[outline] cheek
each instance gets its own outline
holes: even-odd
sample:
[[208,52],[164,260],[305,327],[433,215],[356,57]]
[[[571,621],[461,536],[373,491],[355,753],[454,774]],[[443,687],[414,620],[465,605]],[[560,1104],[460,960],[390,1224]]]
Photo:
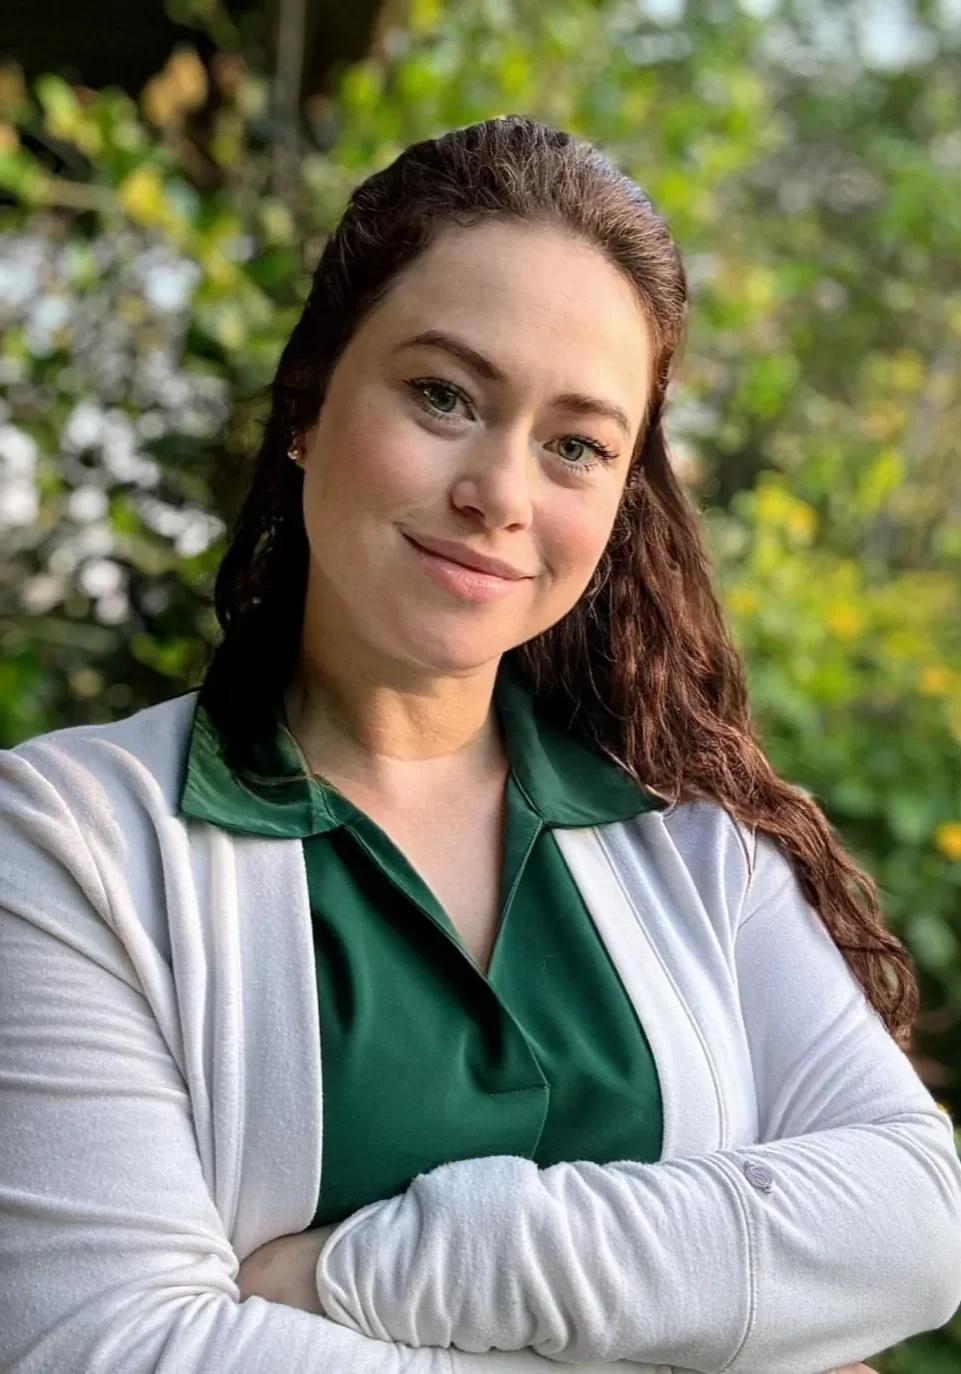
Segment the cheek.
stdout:
[[430,447],[411,425],[399,421],[396,415],[378,414],[375,408],[353,404],[350,419],[337,423],[329,436],[320,435],[317,456],[317,499],[326,502],[332,515],[335,507],[339,518],[349,518],[354,524],[368,518],[401,517],[405,509],[423,502],[433,489]]
[[584,493],[578,501],[559,501],[555,507],[542,513],[541,523],[544,552],[558,580],[586,585],[602,555],[611,531],[616,511],[616,505],[591,493]]

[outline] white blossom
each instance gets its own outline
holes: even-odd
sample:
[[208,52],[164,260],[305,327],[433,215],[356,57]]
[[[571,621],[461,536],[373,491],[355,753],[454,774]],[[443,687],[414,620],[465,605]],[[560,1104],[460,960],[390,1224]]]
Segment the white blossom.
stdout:
[[0,460],[9,476],[26,478],[33,474],[37,456],[37,445],[33,437],[13,425],[3,423],[0,427]]
[[174,538],[180,534],[186,526],[188,517],[182,509],[155,498],[147,497],[137,502],[138,509],[145,524],[157,533],[168,538]]
[[104,598],[118,593],[125,584],[124,570],[114,561],[107,559],[96,559],[83,564],[77,579],[77,584],[82,591],[89,596],[97,598]]
[[67,513],[70,518],[80,523],[86,523],[102,519],[106,515],[109,504],[108,497],[102,488],[88,485],[76,489],[71,493],[67,503]]
[[101,443],[104,430],[104,411],[96,402],[85,400],[79,402],[68,418],[61,433],[61,442],[63,447],[78,452],[97,446]]
[[101,622],[107,624],[117,624],[127,619],[130,609],[129,601],[125,593],[120,590],[97,598],[94,605],[94,613]]
[[198,264],[191,260],[174,255],[165,247],[156,247],[147,250],[139,255],[134,265],[134,269],[140,281],[145,299],[162,311],[174,313],[185,310],[196,286],[202,278],[202,272]]
[[69,320],[73,312],[71,301],[65,295],[44,295],[35,303],[28,317],[28,328],[45,333],[51,333],[63,327]]
[[223,522],[216,517],[199,510],[191,510],[185,513],[188,518],[187,523],[175,539],[176,552],[182,557],[195,556],[205,551],[224,530]]
[[35,522],[39,509],[39,499],[37,490],[34,484],[26,479],[20,477],[4,482],[0,482],[0,525],[10,528],[20,526],[29,526]]
[[85,558],[97,559],[106,557],[114,548],[114,536],[109,524],[104,522],[89,525],[73,531],[58,544],[47,559],[48,571],[57,576],[70,577]]
[[62,601],[66,593],[66,584],[64,580],[49,573],[41,573],[28,578],[20,587],[20,601],[24,610],[31,614],[43,614]]
[[167,431],[167,425],[161,412],[157,410],[148,410],[139,416],[136,425],[138,434],[140,438],[147,441],[161,437]]

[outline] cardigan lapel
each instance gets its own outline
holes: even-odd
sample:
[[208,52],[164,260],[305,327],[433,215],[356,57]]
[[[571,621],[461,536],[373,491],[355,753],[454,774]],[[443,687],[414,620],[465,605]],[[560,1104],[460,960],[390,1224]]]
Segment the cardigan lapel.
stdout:
[[[722,1148],[726,1143],[724,1102],[720,1077],[704,1034],[664,957],[683,935],[677,927],[666,931],[650,854],[645,852],[664,830],[664,819],[660,812],[649,812],[632,821],[603,827],[556,830],[554,836],[648,1038],[661,1087],[663,1118],[662,1159],[688,1156]],[[677,892],[677,900],[686,900],[689,894]],[[688,876],[679,870],[677,879]]]
[[321,1178],[323,1108],[319,1017],[309,902],[301,840],[232,835],[201,822],[211,846],[210,909],[215,915],[225,974],[223,993],[226,1001],[217,1014],[219,1024],[233,1011],[242,1036],[232,1047],[234,1061],[225,1074],[225,1085],[236,1083],[237,1093],[222,1095],[223,1120],[216,1123],[216,1162],[236,1179],[232,1242],[241,1257],[273,1237],[305,1231],[314,1216]]

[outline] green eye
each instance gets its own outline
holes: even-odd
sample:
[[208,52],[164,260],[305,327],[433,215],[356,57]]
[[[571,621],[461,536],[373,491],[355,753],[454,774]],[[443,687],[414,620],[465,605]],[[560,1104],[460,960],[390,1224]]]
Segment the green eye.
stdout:
[[467,398],[460,390],[451,384],[440,379],[428,378],[410,379],[407,384],[413,392],[417,403],[427,411],[442,416],[453,415],[457,412],[450,409],[445,409],[443,405],[437,405],[431,398],[431,393],[445,393],[455,401],[462,400],[465,405],[469,405]]

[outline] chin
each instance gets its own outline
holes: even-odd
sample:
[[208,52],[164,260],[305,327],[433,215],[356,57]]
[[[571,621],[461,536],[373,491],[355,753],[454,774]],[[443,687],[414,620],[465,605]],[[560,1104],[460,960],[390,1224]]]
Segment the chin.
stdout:
[[504,637],[472,636],[426,637],[411,635],[401,652],[403,657],[409,661],[442,673],[466,673],[478,669],[499,659],[516,641]]

